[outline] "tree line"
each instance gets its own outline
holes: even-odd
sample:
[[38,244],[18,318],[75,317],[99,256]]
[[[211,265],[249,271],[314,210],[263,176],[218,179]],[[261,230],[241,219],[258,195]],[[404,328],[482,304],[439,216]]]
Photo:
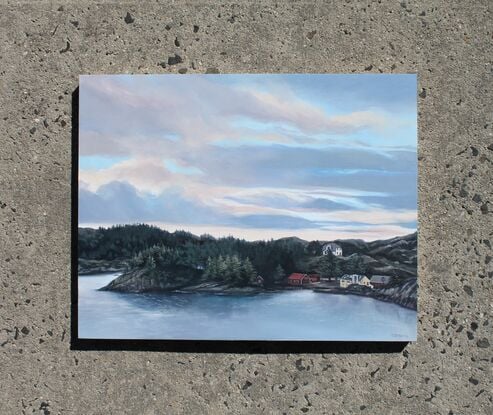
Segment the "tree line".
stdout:
[[295,272],[318,273],[323,277],[338,277],[347,273],[365,274],[368,270],[361,257],[354,256],[344,259],[331,255],[321,255],[319,242],[308,243],[296,238],[251,242],[232,237],[216,238],[209,235],[197,236],[185,231],[169,232],[153,226],[143,225],[124,225],[107,228],[91,229],[87,228],[79,229],[78,250],[79,258],[101,260],[112,260],[119,259],[127,261],[129,268],[144,268],[157,274],[162,270],[170,271],[179,270],[180,275],[188,274],[195,276],[240,285],[248,285],[256,282],[259,275],[266,286],[282,283],[289,274]]
[[316,271],[322,277],[330,279],[334,278],[338,278],[346,274],[359,274],[364,275],[368,274],[370,270],[367,264],[365,264],[361,256],[354,255],[344,260],[333,255],[329,254],[330,255],[317,256],[310,259],[309,262],[308,268]]
[[257,272],[249,258],[241,259],[238,255],[228,256],[223,256],[221,255],[214,258],[210,257],[208,258],[204,273],[204,278],[242,286],[256,284],[259,277]]

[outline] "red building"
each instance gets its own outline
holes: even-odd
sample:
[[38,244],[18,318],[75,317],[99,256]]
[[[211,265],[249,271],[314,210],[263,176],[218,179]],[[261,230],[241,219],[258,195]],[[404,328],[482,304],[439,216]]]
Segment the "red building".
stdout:
[[318,274],[308,274],[309,279],[310,277],[310,282],[320,282],[320,275]]
[[308,284],[311,282],[310,278],[307,274],[299,273],[292,273],[288,278],[287,283],[288,281],[288,285],[299,286],[303,285]]

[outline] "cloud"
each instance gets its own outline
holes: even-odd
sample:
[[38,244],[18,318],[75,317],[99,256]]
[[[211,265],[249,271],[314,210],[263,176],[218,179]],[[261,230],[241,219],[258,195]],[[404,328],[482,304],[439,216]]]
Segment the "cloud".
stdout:
[[148,158],[132,159],[117,163],[110,167],[98,170],[81,170],[79,173],[79,179],[86,184],[89,190],[95,191],[104,185],[116,181],[120,181],[128,183],[144,192],[150,192],[156,194],[160,193],[163,189],[180,184],[177,177],[171,173],[166,169],[162,160],[149,157]]
[[391,191],[384,195],[380,196],[371,196],[363,197],[362,200],[367,203],[381,208],[385,208],[390,210],[397,209],[417,209],[417,189],[415,185],[415,178],[411,177],[407,182],[407,188],[404,189],[406,182],[400,182],[403,185],[401,189],[389,189]]
[[333,148],[322,150],[308,149],[301,147],[273,146],[266,148],[245,147],[236,148],[210,148],[201,155],[192,154],[185,156],[186,162],[199,168],[205,175],[200,179],[210,185],[240,187],[259,187],[307,189],[321,188],[346,190],[355,193],[359,191],[388,193],[389,192],[414,192],[416,187],[416,153],[409,151],[393,151],[382,153],[364,149],[355,149]]
[[279,95],[274,95],[269,93],[252,91],[244,94],[250,94],[250,99],[238,100],[236,106],[240,101],[243,105],[239,108],[237,106],[233,107],[237,114],[266,122],[281,122],[295,127],[300,131],[309,133],[320,132],[330,132],[342,134],[347,133],[366,128],[383,128],[386,122],[385,116],[369,110],[340,115],[330,116],[323,109],[299,99],[293,94],[287,91]]
[[[149,82],[143,77],[135,77],[130,84],[124,77],[86,76],[81,78],[80,105],[82,114],[80,124],[82,154],[90,154],[95,151],[103,151],[107,154],[118,154],[138,150],[133,143],[145,144],[148,139],[158,143],[158,150],[163,142],[177,136],[192,147],[220,140],[242,140],[245,136],[262,141],[286,142],[287,137],[275,131],[281,125],[293,126],[300,136],[317,132],[345,134],[364,129],[381,129],[389,122],[384,112],[371,110],[331,114],[325,109],[298,97],[287,87],[276,93],[216,84],[206,77],[196,76],[179,77],[167,76],[162,78],[163,82]],[[246,118],[259,123],[272,124],[276,128],[257,134],[248,128],[238,128],[234,123],[240,118]],[[296,140],[296,135],[292,135],[288,140]],[[144,152],[148,145],[139,146]]]
[[124,132],[118,133],[113,133],[102,131],[82,129],[79,135],[79,152],[80,156],[121,156],[144,157],[155,156],[159,154],[170,154],[177,148],[172,144],[178,140],[176,136],[169,133],[154,134],[154,135]]
[[138,192],[130,183],[114,181],[104,185],[94,192],[84,188],[79,189],[79,221],[83,223],[98,222],[129,223],[147,221],[165,221],[173,223],[187,222],[191,224],[218,223],[225,219],[215,211],[196,200],[188,199],[177,189],[170,189],[156,196],[149,193]]
[[244,227],[277,229],[325,228],[339,224],[386,225],[412,222],[416,220],[416,211],[410,210],[389,211],[384,209],[358,210],[333,210],[299,207],[280,207],[268,206],[265,202],[256,204],[238,202],[230,198],[216,199],[212,205],[203,202],[198,198],[191,197],[178,188],[170,188],[157,195],[139,192],[129,183],[115,181],[100,187],[95,193],[85,188],[80,189],[79,203],[80,220],[84,222],[117,220],[126,222],[147,220],[177,223],[228,225]]
[[[79,152],[81,156],[80,181],[80,213],[84,221],[157,221],[165,223],[264,230],[266,236],[269,229],[324,232],[343,226],[346,233],[359,229],[369,236],[372,227],[382,231],[410,229],[416,218],[416,182],[415,113],[409,93],[385,91],[378,100],[379,88],[371,87],[371,93],[359,94],[354,89],[354,78],[341,77],[329,82],[327,77],[267,76],[250,77],[168,76],[86,76],[81,78]],[[392,99],[400,107],[392,112]],[[342,89],[339,80],[348,86]]]
[[260,229],[264,228],[269,229],[302,229],[319,228],[318,224],[305,219],[288,215],[265,215],[260,214],[256,215],[246,215],[237,217],[232,224],[238,226],[243,226],[251,228]]
[[147,204],[137,193],[133,187],[125,183],[119,182],[113,182],[103,186],[96,192],[92,192],[86,188],[79,189],[79,223],[109,221],[116,222],[136,222],[155,219],[152,215]]
[[349,204],[335,202],[329,199],[317,198],[312,198],[306,202],[302,204],[302,207],[309,209],[324,210],[329,210],[331,211],[344,209],[345,210],[354,208]]
[[[147,156],[124,161],[109,168],[98,170],[81,170],[80,177],[93,190],[106,183],[116,180],[125,181],[144,191],[152,192],[156,194],[172,186],[183,186],[186,192],[199,194],[203,197],[217,197],[222,194],[229,196],[242,194],[244,199],[245,189],[252,189],[258,193],[265,187],[263,202],[270,204],[275,201],[266,199],[278,198],[281,204],[286,197],[300,197],[300,191],[305,190],[304,201],[309,202],[308,197],[321,197],[312,192],[329,191],[350,197],[360,195],[372,196],[367,202],[386,207],[387,199],[399,207],[415,206],[416,178],[415,153],[408,151],[397,151],[382,153],[366,149],[352,149],[334,148],[322,150],[277,146],[266,148],[245,147],[235,148],[225,148],[213,146],[200,152],[187,154],[176,161]],[[345,204],[349,207],[355,205],[356,199],[337,200],[332,196],[331,202]],[[388,193],[401,196],[386,199]]]

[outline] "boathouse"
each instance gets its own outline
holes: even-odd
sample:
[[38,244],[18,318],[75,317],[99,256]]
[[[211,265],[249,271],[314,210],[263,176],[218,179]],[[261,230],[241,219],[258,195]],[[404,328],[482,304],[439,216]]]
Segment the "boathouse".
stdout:
[[299,273],[293,273],[287,278],[288,285],[296,286],[300,286],[308,284],[311,282],[310,278],[307,274]]

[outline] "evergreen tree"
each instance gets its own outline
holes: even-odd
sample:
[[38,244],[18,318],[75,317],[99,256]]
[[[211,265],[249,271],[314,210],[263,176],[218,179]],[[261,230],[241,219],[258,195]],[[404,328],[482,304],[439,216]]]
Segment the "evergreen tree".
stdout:
[[334,272],[334,259],[333,255],[329,253],[328,255],[324,255],[318,262],[317,268],[317,272],[322,276],[320,277],[328,278],[330,282]]
[[217,258],[213,258],[209,257],[207,260],[206,269],[205,267],[204,276],[208,279],[216,279],[217,277],[218,272],[217,265]]
[[285,278],[286,274],[284,270],[280,264],[278,264],[273,274],[273,282],[276,284],[282,283]]
[[228,256],[226,256],[224,260],[224,266],[225,272],[224,270],[223,280],[226,282],[233,282],[233,275],[232,271],[233,267],[232,264],[232,257]]
[[227,277],[227,266],[225,258],[221,255],[217,258],[217,273],[216,277],[221,280],[225,280]]
[[241,267],[240,282],[243,285],[247,285],[251,284],[255,282],[257,277],[257,273],[249,258],[246,258],[243,262]]
[[233,282],[234,283],[240,282],[242,278],[241,272],[242,264],[240,260],[237,255],[233,255],[235,256],[230,257],[229,264],[229,281]]
[[356,273],[363,275],[367,274],[368,270],[368,268],[364,261],[362,257],[358,256],[356,261],[356,265],[355,267],[357,272]]
[[351,274],[358,274],[365,275],[368,271],[368,267],[364,262],[363,258],[354,254],[348,259],[346,263],[344,268],[346,273]]
[[306,250],[309,255],[321,255],[322,253],[322,248],[321,244],[317,241],[311,241],[307,246]]
[[340,278],[343,274],[341,265],[339,261],[337,261],[334,263],[333,272],[333,276],[336,278]]
[[155,269],[156,267],[156,262],[154,258],[151,254],[149,254],[146,261],[146,266],[150,269]]

